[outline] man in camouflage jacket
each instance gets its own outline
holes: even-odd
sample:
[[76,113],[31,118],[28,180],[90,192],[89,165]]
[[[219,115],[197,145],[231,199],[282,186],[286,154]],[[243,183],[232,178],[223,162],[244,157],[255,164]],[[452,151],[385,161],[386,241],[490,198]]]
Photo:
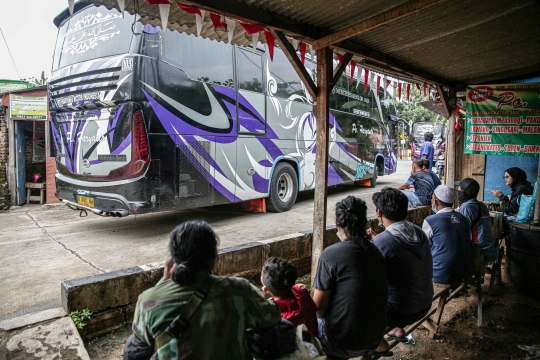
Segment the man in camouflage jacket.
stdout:
[[[193,285],[181,286],[169,279],[166,271],[164,278],[153,287],[143,292],[139,297],[134,315],[133,328],[133,336],[129,339],[125,350],[124,359],[148,359],[153,352],[152,359],[253,359],[246,344],[245,333],[246,328],[260,328],[280,323],[280,308],[274,303],[265,299],[261,291],[242,278],[213,276],[207,273],[201,273]],[[178,338],[174,338],[154,352],[154,342],[157,336],[163,332],[180,313],[193,294],[195,290],[208,276],[212,276],[214,280],[212,287],[189,321],[187,327]],[[143,355],[141,348],[153,349]]]

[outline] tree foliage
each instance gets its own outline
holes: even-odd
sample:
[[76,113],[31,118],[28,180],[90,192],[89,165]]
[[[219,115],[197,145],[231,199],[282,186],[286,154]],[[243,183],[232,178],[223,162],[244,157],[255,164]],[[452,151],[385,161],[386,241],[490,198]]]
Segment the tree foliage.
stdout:
[[417,122],[439,122],[444,123],[446,119],[420,105],[420,102],[425,101],[425,99],[418,91],[411,89],[410,101],[405,100],[406,94],[402,93],[401,102],[397,98],[397,91],[394,95],[394,102],[396,106],[397,113],[399,118],[404,119],[408,123],[410,127]]

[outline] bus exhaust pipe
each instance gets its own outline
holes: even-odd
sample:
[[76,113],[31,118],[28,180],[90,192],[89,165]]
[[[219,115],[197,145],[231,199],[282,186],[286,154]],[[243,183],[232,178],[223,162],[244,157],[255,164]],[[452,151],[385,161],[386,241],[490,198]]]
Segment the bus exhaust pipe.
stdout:
[[124,217],[129,215],[129,212],[128,212],[124,210],[120,210],[120,211],[115,212],[113,216],[115,216],[119,218]]

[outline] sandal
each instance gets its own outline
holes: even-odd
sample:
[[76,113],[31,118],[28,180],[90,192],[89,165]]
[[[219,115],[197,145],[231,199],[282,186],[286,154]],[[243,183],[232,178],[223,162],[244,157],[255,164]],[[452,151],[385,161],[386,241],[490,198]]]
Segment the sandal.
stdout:
[[388,337],[383,338],[387,341],[394,341],[394,340],[398,342],[404,342],[404,343],[409,341],[410,340],[406,337],[399,337],[394,335],[386,334]]

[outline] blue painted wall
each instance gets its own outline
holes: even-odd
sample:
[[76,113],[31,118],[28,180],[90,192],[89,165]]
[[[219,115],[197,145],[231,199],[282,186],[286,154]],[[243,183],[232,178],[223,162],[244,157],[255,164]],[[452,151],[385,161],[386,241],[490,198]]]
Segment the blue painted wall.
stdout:
[[511,193],[510,187],[506,186],[503,178],[505,170],[511,167],[518,167],[525,171],[527,175],[527,180],[533,184],[536,182],[538,171],[538,166],[539,158],[536,156],[512,156],[486,155],[486,165],[484,187],[484,201],[497,201],[498,199],[492,195],[491,190],[500,190],[503,194],[507,195]]

